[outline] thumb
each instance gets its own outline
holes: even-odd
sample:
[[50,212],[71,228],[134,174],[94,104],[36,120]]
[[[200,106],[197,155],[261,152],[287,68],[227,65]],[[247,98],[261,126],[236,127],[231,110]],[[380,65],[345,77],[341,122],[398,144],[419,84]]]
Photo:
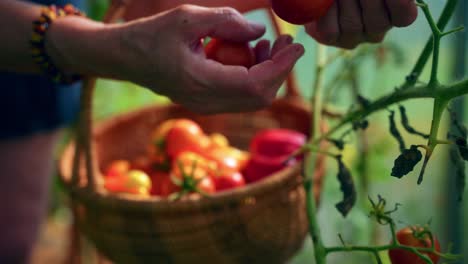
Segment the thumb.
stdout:
[[186,8],[187,16],[187,20],[186,18],[190,39],[199,39],[207,36],[231,41],[242,42],[250,41],[261,37],[265,32],[265,27],[264,25],[246,20],[237,10],[228,7],[214,8],[207,8],[195,6],[189,6]]

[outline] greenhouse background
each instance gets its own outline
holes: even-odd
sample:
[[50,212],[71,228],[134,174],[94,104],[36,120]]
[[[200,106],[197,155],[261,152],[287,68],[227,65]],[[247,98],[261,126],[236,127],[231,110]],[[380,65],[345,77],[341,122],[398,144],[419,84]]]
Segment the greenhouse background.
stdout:
[[[422,185],[417,185],[416,181],[417,173],[412,173],[401,179],[393,178],[390,174],[394,159],[399,155],[398,143],[388,133],[388,112],[382,111],[369,117],[370,125],[364,136],[368,144],[365,164],[367,181],[363,182],[359,168],[360,146],[357,139],[347,146],[344,153],[344,159],[347,165],[353,169],[358,186],[359,199],[358,206],[353,209],[347,218],[343,219],[334,206],[342,197],[335,175],[337,170],[330,161],[319,212],[319,218],[326,245],[340,245],[339,233],[347,243],[355,244],[386,243],[390,238],[387,228],[379,226],[367,216],[371,207],[366,197],[376,197],[380,195],[386,198],[389,204],[402,203],[395,215],[399,228],[409,224],[424,224],[429,222],[435,234],[440,238],[443,249],[447,250],[450,241],[454,242],[454,251],[464,253],[464,259],[453,263],[468,263],[468,229],[463,225],[467,222],[468,204],[465,199],[461,204],[456,201],[454,183],[454,176],[450,173],[451,165],[448,159],[448,147],[440,147],[430,163]],[[416,23],[410,27],[392,30],[386,38],[384,46],[392,48],[385,63],[381,63],[371,54],[357,64],[355,77],[359,82],[360,92],[367,98],[371,100],[390,92],[403,82],[410,71],[430,35],[430,28],[421,13]],[[167,99],[130,83],[105,80],[99,80],[95,98],[95,119],[101,120],[148,105],[169,103]],[[467,50],[468,46],[466,30],[443,39],[441,54],[441,81],[447,82],[466,77]],[[286,30],[295,36],[295,41],[302,43],[306,49],[305,55],[294,68],[302,94],[309,98],[313,85],[316,42],[305,33],[302,27],[287,26]],[[413,126],[419,130],[428,131],[430,125],[431,101],[422,99],[404,103]],[[50,221],[63,223],[69,221],[70,216],[63,202],[64,197],[56,183],[50,214]],[[330,263],[374,263],[370,256],[360,253],[332,254],[328,259]],[[346,95],[350,89],[334,89],[330,97],[338,111],[346,111],[351,103]],[[290,263],[295,264],[314,263],[311,242],[307,240],[303,249]],[[91,16],[98,20],[107,7],[107,0],[89,0],[88,7]],[[272,27],[265,11],[255,11],[245,15],[252,20],[267,23],[268,27],[266,38],[274,39]],[[456,21],[452,21],[450,28],[462,24],[468,25],[468,4],[461,0]],[[344,66],[344,60],[339,60],[327,69],[325,83],[331,83]],[[439,0],[427,0],[436,18],[446,1]],[[465,115],[465,122],[467,122],[468,109],[466,96],[453,107]],[[363,45],[356,52],[376,49],[376,45]],[[423,142],[417,137],[405,137],[406,142],[417,143]],[[448,116],[444,114],[446,126],[440,135],[445,135],[448,128]],[[429,73],[428,66],[421,80],[427,80]],[[339,51],[330,47],[327,54],[334,54]],[[44,234],[43,240],[51,243]]]

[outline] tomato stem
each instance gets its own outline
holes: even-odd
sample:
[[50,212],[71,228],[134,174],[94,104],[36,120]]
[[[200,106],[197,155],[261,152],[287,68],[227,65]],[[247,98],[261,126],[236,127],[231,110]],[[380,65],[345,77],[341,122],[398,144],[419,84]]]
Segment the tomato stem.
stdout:
[[[406,78],[405,82],[401,88],[406,89],[414,86],[417,82],[430,57],[434,47],[434,39],[433,41],[434,36],[431,36],[427,42],[417,61],[410,74]],[[458,0],[448,0],[444,8],[438,21],[437,26],[440,30],[444,30],[453,14],[458,3]]]

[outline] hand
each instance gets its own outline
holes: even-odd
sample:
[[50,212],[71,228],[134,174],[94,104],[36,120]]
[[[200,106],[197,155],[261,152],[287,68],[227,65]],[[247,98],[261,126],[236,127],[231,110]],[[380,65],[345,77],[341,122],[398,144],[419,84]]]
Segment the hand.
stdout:
[[[223,6],[230,7],[234,8],[240,12],[245,12],[260,8],[269,8],[269,0],[250,0],[246,1],[232,0],[157,0],[132,0],[128,5],[125,12],[124,16],[126,20],[130,20],[141,17],[148,16],[168,10],[184,4],[189,4],[207,7],[219,7]],[[115,1],[123,1],[121,0],[112,0]]]
[[359,44],[365,42],[377,43],[383,40],[387,31],[392,27],[402,27],[407,26],[413,23],[417,16],[417,8],[414,0],[336,0],[326,16],[316,22],[306,25],[306,31],[319,42],[326,45],[330,45],[348,49],[353,49]]
[[292,44],[292,38],[288,36],[283,36],[277,39],[272,48],[267,40],[261,40],[255,48],[258,63],[249,69],[241,66],[226,66],[214,61],[206,59],[200,40],[207,36],[234,41],[250,41],[258,38],[264,34],[265,26],[247,22],[241,14],[231,8],[207,8],[185,5],[158,15],[118,26],[114,26],[114,31],[122,41],[120,49],[124,59],[118,76],[149,88],[154,91],[164,95],[196,112],[210,113],[246,111],[259,109],[270,104],[275,97],[278,90],[297,60],[301,57],[304,51],[300,44]]

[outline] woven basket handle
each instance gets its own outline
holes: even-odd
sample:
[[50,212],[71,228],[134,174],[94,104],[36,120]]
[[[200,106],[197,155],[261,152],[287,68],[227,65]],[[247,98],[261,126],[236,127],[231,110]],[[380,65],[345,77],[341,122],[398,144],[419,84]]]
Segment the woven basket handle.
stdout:
[[[73,167],[71,183],[70,183],[73,188],[82,185],[94,192],[99,186],[97,176],[100,172],[96,170],[95,161],[93,158],[94,150],[92,138],[92,100],[96,82],[96,78],[92,77],[87,77],[83,83],[83,90],[80,103],[81,109],[77,126],[75,130],[76,132],[76,138],[75,151],[73,161]],[[111,23],[121,18],[124,12],[126,7],[132,0],[112,0],[111,4],[103,20],[104,23]],[[297,82],[292,71],[288,76],[286,82],[286,99],[291,98],[300,97],[300,94],[297,88]],[[271,9],[268,9],[269,15],[274,27],[274,31],[277,36],[281,35],[281,30],[277,19]],[[80,168],[83,160],[84,155],[85,167],[86,183],[80,183]]]
[[[71,183],[72,187],[77,187],[81,184],[79,174],[82,160],[84,154],[86,181],[87,179],[86,187],[94,191],[98,188],[97,178],[94,176],[98,173],[95,170],[93,155],[92,126],[92,100],[96,82],[96,78],[92,77],[86,77],[83,83],[83,88],[80,105],[81,109],[77,126],[75,130],[76,132],[76,140]],[[112,23],[122,18],[126,7],[133,0],[112,0],[109,8],[103,20],[104,23]]]

